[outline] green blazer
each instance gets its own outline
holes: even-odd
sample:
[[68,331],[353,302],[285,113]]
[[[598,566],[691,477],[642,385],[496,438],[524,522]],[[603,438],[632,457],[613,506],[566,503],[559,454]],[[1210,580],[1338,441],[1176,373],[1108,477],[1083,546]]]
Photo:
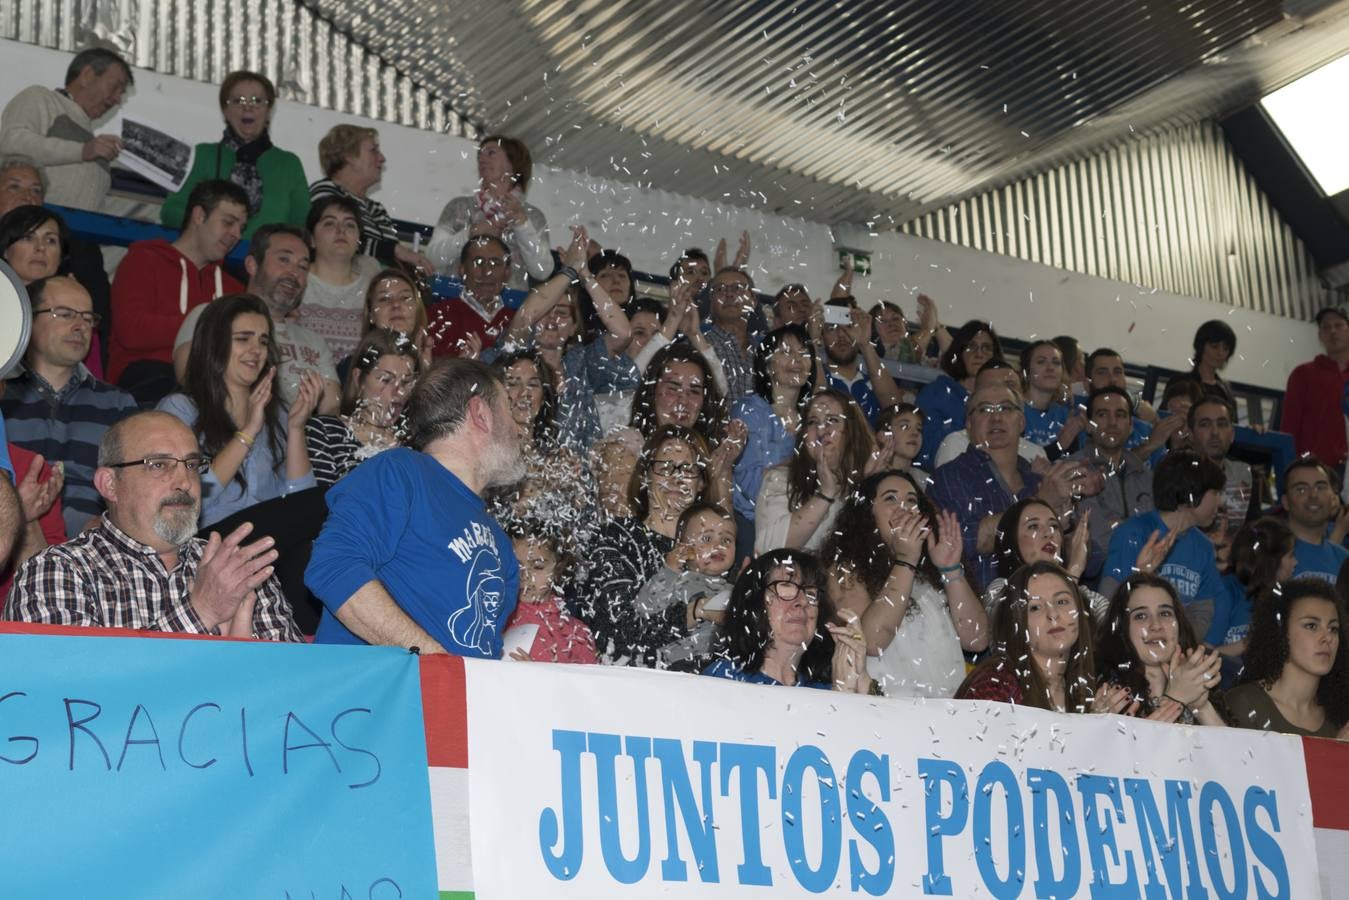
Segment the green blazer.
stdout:
[[[260,211],[248,220],[243,236],[247,240],[257,228],[265,224],[287,224],[304,228],[310,207],[308,184],[300,159],[294,154],[273,146],[259,157],[257,167],[263,186],[263,197]],[[218,142],[197,144],[192,169],[181,189],[168,197],[161,208],[161,223],[176,230],[182,227],[188,198],[192,190],[199,182],[212,179],[228,179],[235,162],[235,150]]]

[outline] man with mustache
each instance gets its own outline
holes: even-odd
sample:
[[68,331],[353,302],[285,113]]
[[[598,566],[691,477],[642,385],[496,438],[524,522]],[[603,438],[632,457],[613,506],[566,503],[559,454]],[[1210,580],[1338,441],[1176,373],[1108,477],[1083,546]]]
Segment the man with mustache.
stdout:
[[[323,378],[324,390],[316,412],[321,415],[336,415],[339,406],[340,386],[331,352],[325,340],[315,332],[298,324],[291,317],[300,302],[307,284],[310,261],[308,234],[303,230],[290,225],[273,224],[260,227],[254,234],[244,263],[249,280],[245,291],[263,300],[269,309],[273,325],[278,366],[276,384],[280,387],[282,402],[288,407],[294,403],[304,372],[315,371]],[[189,314],[178,331],[174,348],[174,366],[179,383],[185,383],[193,335],[202,311],[200,306]]]
[[306,570],[305,582],[326,607],[315,638],[318,643],[387,645],[482,658],[500,658],[504,627],[516,604],[520,570],[509,538],[487,510],[483,498],[489,489],[517,483],[525,474],[520,433],[513,420],[502,374],[474,359],[444,359],[421,376],[406,405],[408,446],[384,451],[347,474],[327,494],[329,513]]
[[290,607],[272,571],[276,553],[269,538],[245,544],[252,526],[243,525],[224,537],[212,532],[209,541],[196,537],[201,495],[200,474],[209,464],[190,429],[174,417],[162,412],[143,412],[124,419],[104,433],[94,482],[108,509],[96,525],[71,540],[38,553],[20,567],[4,611],[5,619],[40,623],[218,635],[284,641],[300,641]]
[[175,335],[191,310],[221,296],[242,292],[243,286],[220,266],[238,241],[248,214],[248,198],[243,189],[228,181],[212,180],[199,183],[190,194],[180,236],[171,242],[160,239],[133,242],[113,277],[111,298],[112,320],[109,344],[107,380],[129,391],[141,405],[153,404],[174,390],[173,353]]

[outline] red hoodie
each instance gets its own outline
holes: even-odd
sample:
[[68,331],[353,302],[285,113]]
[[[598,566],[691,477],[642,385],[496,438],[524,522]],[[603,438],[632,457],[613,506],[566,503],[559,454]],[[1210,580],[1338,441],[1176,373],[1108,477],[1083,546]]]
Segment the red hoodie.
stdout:
[[189,310],[220,296],[244,291],[244,286],[222,270],[217,262],[208,263],[200,269],[166,240],[157,239],[133,243],[118,268],[111,286],[111,326],[107,380],[116,383],[129,363],[146,359],[171,364],[174,340]]

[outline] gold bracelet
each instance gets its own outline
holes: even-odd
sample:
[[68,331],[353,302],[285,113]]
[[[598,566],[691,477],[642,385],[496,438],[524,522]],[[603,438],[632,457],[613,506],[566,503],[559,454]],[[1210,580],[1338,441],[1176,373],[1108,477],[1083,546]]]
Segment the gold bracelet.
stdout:
[[250,439],[246,434],[241,431],[236,431],[234,436],[248,449],[251,450],[255,439]]

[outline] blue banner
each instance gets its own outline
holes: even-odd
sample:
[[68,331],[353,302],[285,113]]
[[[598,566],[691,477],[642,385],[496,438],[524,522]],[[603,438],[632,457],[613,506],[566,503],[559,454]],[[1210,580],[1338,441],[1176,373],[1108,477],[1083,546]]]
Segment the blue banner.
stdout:
[[0,841],[0,897],[190,897],[367,900],[436,896],[436,875],[417,656],[395,649],[131,638],[0,635],[0,796],[4,799]]

